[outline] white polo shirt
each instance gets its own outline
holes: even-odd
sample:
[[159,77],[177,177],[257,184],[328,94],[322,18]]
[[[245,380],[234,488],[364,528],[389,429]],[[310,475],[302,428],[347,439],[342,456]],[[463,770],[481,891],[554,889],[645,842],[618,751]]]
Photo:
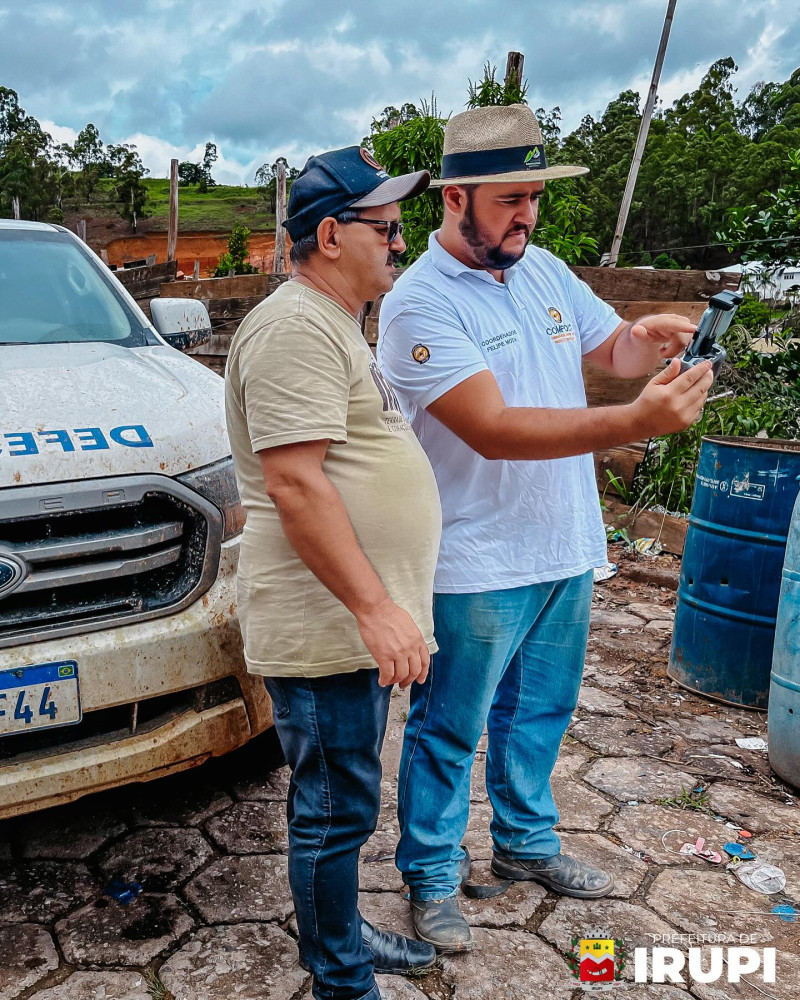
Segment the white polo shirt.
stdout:
[[543,461],[486,460],[427,412],[425,407],[470,376],[487,369],[493,373],[508,407],[583,408],[586,404],[580,357],[598,347],[623,321],[555,256],[533,245],[498,283],[490,273],[466,267],[443,249],[433,233],[427,251],[397,281],[381,306],[378,359],[433,466],[443,510],[443,532],[434,588],[437,593],[473,593],[565,579],[606,563],[606,542],[591,454]]

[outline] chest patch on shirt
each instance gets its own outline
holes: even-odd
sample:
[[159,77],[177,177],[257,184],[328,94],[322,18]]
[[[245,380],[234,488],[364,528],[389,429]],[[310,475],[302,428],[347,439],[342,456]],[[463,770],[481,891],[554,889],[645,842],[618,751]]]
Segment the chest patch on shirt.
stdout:
[[548,307],[548,313],[554,324],[549,326],[544,330],[553,343],[562,343],[575,341],[575,333],[572,324],[568,321],[565,322],[561,312],[556,307]]

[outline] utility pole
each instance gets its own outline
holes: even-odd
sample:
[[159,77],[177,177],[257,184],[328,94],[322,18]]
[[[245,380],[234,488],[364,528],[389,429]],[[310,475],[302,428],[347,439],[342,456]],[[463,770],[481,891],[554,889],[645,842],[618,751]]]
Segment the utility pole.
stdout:
[[286,217],[286,173],[285,164],[283,158],[278,158],[276,165],[276,227],[275,248],[273,269],[275,273],[283,273],[285,265],[286,232],[282,224]]
[[170,182],[170,195],[167,251],[167,262],[176,259],[176,252],[178,228],[178,159],[171,159]]
[[15,195],[12,198],[12,215],[15,220],[20,220],[20,203],[19,196]]
[[626,225],[637,177],[645,146],[656,99],[661,72],[677,0],[668,0],[667,10],[649,90],[644,109],[632,161],[625,188],[607,265],[615,268],[618,259],[620,247]]

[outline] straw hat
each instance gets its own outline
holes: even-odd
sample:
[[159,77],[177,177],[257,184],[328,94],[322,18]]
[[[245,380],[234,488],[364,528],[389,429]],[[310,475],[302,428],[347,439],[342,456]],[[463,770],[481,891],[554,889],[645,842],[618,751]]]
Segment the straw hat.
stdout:
[[472,109],[455,116],[448,121],[445,131],[441,178],[431,181],[431,186],[441,187],[451,184],[503,183],[521,181],[527,183],[582,175],[588,173],[588,168],[582,166],[560,165],[547,166],[541,130],[535,115],[527,105],[515,104],[507,106],[494,106]]

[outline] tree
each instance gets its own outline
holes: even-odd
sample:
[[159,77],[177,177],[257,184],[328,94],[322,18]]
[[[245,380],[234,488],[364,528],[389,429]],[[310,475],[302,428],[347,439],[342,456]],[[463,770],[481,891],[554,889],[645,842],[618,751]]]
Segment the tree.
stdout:
[[135,146],[131,144],[120,144],[107,146],[108,159],[111,164],[115,197],[119,205],[119,214],[131,223],[132,230],[136,232],[138,219],[146,216],[147,189],[142,180],[143,176],[149,172],[143,165]]
[[257,269],[249,263],[249,247],[251,231],[241,223],[236,223],[228,239],[228,251],[219,257],[214,277],[225,277],[232,272],[237,275],[257,273]]
[[201,179],[198,186],[199,193],[207,193],[208,188],[216,185],[211,173],[211,168],[218,157],[217,146],[212,142],[207,142],[205,146],[205,150],[201,167]]
[[285,157],[278,157],[276,161],[271,165],[264,163],[257,169],[254,178],[259,196],[266,202],[269,211],[274,213],[276,208],[277,190],[277,168],[279,163],[283,163],[286,176],[287,194],[292,184],[300,172],[298,168],[290,166]]
[[[440,118],[434,97],[429,105],[424,102],[422,113],[390,128],[384,132],[374,132],[371,137],[375,157],[390,174],[402,174],[424,169],[429,170],[434,177],[438,177],[443,150],[445,119]],[[410,263],[426,250],[429,234],[440,226],[443,212],[441,197],[437,191],[427,191],[420,196],[402,203],[402,217],[405,227],[404,237],[407,247],[405,258]]]

